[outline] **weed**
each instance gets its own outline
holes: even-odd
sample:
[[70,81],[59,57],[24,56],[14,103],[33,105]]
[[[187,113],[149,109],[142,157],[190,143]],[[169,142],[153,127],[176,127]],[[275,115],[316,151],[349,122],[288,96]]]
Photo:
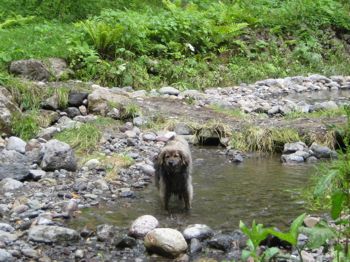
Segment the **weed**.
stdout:
[[345,107],[340,107],[336,109],[334,109],[322,110],[310,112],[311,113],[306,113],[295,111],[288,113],[284,116],[287,119],[309,118],[322,118],[322,117],[326,118],[330,118],[340,116],[345,116],[346,114],[344,108]]
[[120,169],[122,168],[126,168],[130,166],[135,162],[134,159],[129,156],[125,154],[113,154],[113,155],[106,157],[102,162],[106,167],[107,174],[106,176],[106,180],[109,181],[115,181],[117,178],[119,174]]
[[228,115],[237,119],[245,119],[249,116],[248,115],[238,108],[236,109],[232,109],[224,108],[216,104],[213,104],[209,107],[216,112],[222,113]]
[[54,138],[67,143],[71,146],[76,149],[77,152],[82,154],[89,153],[93,152],[97,147],[100,140],[102,136],[101,131],[95,125],[91,123],[86,123],[88,124],[83,124],[79,127],[71,129],[67,129],[55,135]]
[[249,126],[244,129],[244,131],[238,132],[233,132],[231,138],[230,144],[233,148],[244,151],[272,152],[281,151],[285,143],[299,141],[301,140],[296,130],[288,128],[265,128],[261,127]]
[[36,136],[40,128],[38,123],[37,116],[38,112],[36,111],[32,111],[24,114],[18,113],[20,114],[13,114],[12,117],[11,124],[12,128],[12,132],[17,136],[21,138],[26,141]]

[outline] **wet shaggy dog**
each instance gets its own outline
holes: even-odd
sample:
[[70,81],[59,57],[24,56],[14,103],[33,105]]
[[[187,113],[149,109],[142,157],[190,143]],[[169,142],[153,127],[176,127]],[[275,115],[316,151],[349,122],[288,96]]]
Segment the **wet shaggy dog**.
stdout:
[[182,137],[176,136],[167,142],[160,152],[155,161],[155,184],[158,189],[163,206],[167,211],[170,198],[172,195],[176,195],[184,201],[185,207],[186,209],[190,209],[193,196],[192,177],[191,178],[192,164],[192,159],[189,146],[186,140]]

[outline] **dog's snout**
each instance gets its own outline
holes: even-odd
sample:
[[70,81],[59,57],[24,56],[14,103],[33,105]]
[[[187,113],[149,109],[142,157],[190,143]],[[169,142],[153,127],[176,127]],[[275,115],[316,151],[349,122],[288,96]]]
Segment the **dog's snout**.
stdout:
[[173,160],[169,160],[168,163],[170,166],[174,166],[175,165],[175,161]]

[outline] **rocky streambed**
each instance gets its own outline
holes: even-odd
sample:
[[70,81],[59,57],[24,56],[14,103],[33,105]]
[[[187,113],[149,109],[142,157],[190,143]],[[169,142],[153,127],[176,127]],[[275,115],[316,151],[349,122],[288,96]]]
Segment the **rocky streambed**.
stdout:
[[[0,261],[137,261],[162,260],[166,257],[183,261],[212,257],[218,259],[238,259],[247,238],[236,228],[222,230],[212,225],[194,225],[182,224],[173,228],[163,228],[166,224],[154,217],[142,216],[129,227],[110,224],[91,225],[87,224],[74,225],[74,221],[79,221],[79,214],[82,210],[108,206],[128,205],[128,199],[137,200],[138,193],[151,186],[154,172],[152,159],[168,139],[174,134],[183,135],[193,143],[218,139],[221,145],[220,152],[227,157],[227,161],[239,163],[249,156],[229,146],[229,135],[217,135],[217,128],[213,132],[201,133],[203,126],[195,129],[189,123],[205,124],[213,120],[223,122],[233,130],[238,131],[248,124],[265,127],[270,126],[297,128],[300,132],[324,134],[327,124],[345,124],[345,116],[289,120],[282,117],[291,112],[301,112],[306,113],[329,109],[336,109],[348,103],[348,90],[350,86],[350,77],[335,76],[329,78],[317,75],[260,81],[254,84],[225,88],[212,88],[202,92],[194,90],[181,91],[172,87],[164,87],[157,91],[135,91],[130,88],[107,88],[85,82],[83,91],[74,87],[83,84],[72,80],[64,83],[30,82],[44,89],[50,87],[59,88],[63,86],[73,88],[69,94],[67,107],[62,109],[59,105],[57,94],[42,102],[41,114],[51,118],[35,138],[26,142],[10,134],[11,114],[21,111],[5,87],[0,89],[1,124],[3,135],[0,141]],[[103,134],[97,148],[98,155],[77,154],[71,146],[52,137],[65,130],[78,128],[86,123],[94,123],[98,115],[114,119],[115,123],[100,130]],[[286,162],[293,163],[318,161],[323,158],[335,157],[335,152],[330,148],[317,144],[307,145],[299,141],[293,141],[297,143],[286,144],[284,150]],[[298,94],[304,94],[306,98],[320,92],[338,93],[327,100],[302,99]],[[217,107],[221,109],[240,110],[253,117],[248,119],[230,115],[213,109]],[[309,250],[304,256],[330,261],[330,255],[319,250]],[[153,123],[161,119],[174,119],[173,124],[162,130]],[[113,161],[116,154],[132,160],[129,165],[124,166]],[[130,115],[130,106],[139,105],[140,110]]]

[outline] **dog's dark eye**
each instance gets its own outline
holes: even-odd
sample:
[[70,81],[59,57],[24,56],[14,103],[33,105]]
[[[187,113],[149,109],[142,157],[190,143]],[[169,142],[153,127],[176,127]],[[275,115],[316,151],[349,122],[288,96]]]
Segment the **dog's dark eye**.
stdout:
[[166,155],[165,158],[169,158],[170,156],[171,155]]

